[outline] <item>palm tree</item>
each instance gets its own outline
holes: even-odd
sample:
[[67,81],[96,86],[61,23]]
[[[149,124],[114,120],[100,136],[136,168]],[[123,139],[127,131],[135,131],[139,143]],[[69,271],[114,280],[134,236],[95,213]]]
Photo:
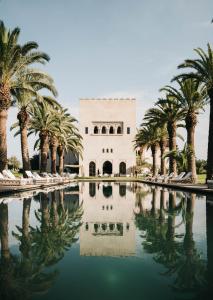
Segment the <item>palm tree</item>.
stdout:
[[187,133],[187,149],[188,171],[192,173],[192,183],[196,183],[197,179],[196,170],[195,142],[195,128],[197,124],[197,116],[204,107],[206,103],[206,93],[205,89],[201,88],[201,86],[198,80],[191,78],[187,78],[189,79],[177,80],[179,86],[179,90],[171,86],[167,86],[162,89],[166,92],[179,102],[183,111],[183,115],[185,122]]
[[47,166],[47,162],[49,151],[49,139],[50,135],[54,133],[54,132],[58,127],[58,123],[55,111],[50,105],[42,103],[35,106],[33,106],[30,113],[31,117],[29,129],[29,134],[35,133],[35,134],[39,133],[39,140],[38,138],[35,144],[35,148],[39,146],[41,154],[41,158],[40,171],[42,172],[46,172]]
[[146,146],[148,150],[150,148],[152,153],[153,163],[153,176],[156,176],[157,174],[157,150],[159,146],[160,137],[159,136],[159,131],[156,127],[151,125],[152,124],[148,124],[142,126],[136,135],[134,142],[135,142],[135,146],[140,145]]
[[207,54],[203,49],[199,48],[195,49],[195,51],[199,58],[193,59],[186,59],[183,63],[178,66],[178,68],[189,68],[194,70],[194,72],[186,73],[176,76],[173,80],[181,78],[195,78],[204,85],[207,91],[208,96],[210,100],[210,108],[209,131],[208,145],[207,170],[207,179],[211,179],[213,176],[213,154],[212,156],[213,150],[213,51],[210,45],[207,44],[208,50]]
[[30,65],[34,63],[44,63],[49,60],[48,55],[42,52],[36,50],[38,47],[37,43],[33,42],[29,42],[21,46],[18,43],[20,33],[20,29],[16,28],[11,31],[7,29],[2,21],[0,21],[0,58],[1,56],[0,65],[0,171],[6,168],[7,164],[7,136],[6,131],[8,111],[12,103],[12,96],[15,91],[27,91],[34,92],[32,85],[34,85],[37,71],[29,68]]
[[37,105],[39,103],[46,102],[52,105],[56,105],[56,101],[52,98],[47,96],[40,96],[37,92],[44,87],[49,90],[56,96],[56,91],[53,84],[53,80],[48,75],[44,74],[39,74],[37,81],[36,86],[33,87],[36,93],[36,94],[23,91],[16,91],[14,96],[16,104],[19,110],[17,116],[18,122],[11,126],[11,130],[18,126],[19,128],[18,132],[14,135],[20,134],[21,142],[21,150],[22,154],[23,170],[26,171],[31,169],[30,164],[29,149],[28,144],[27,133],[29,125],[30,117],[30,112],[33,106]]
[[[174,99],[168,95],[167,95],[165,99],[159,99],[157,103],[155,105],[156,107],[149,109],[149,110],[146,115],[146,120],[149,120],[149,122],[154,121],[158,126],[162,127],[166,126],[169,138],[169,150],[172,151],[176,150],[176,145],[177,129],[180,125],[180,121],[182,120],[183,116],[183,112],[181,108],[179,103]],[[177,167],[176,162],[172,154],[169,158],[169,172],[172,173],[172,171],[175,175],[177,172]]]
[[67,111],[67,109],[61,109],[56,112],[56,117],[58,124],[58,125],[55,129],[55,131],[51,133],[50,138],[51,163],[51,171],[53,174],[56,173],[56,164],[57,148],[63,147],[61,148],[62,152],[58,151],[59,157],[59,173],[61,174],[63,171],[63,164],[64,150],[66,151],[70,150],[74,153],[78,154],[81,153],[81,147],[82,149],[81,140],[82,138],[78,132],[78,128],[75,125],[76,119],[70,115]]

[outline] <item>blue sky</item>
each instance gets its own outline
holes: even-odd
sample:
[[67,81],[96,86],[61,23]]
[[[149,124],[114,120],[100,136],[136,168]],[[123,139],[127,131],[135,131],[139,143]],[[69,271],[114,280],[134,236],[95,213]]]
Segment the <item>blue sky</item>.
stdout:
[[[176,68],[185,58],[194,57],[193,48],[200,47],[206,49],[207,42],[213,43],[213,25],[210,21],[213,17],[213,0],[207,0],[73,0],[0,0],[0,17],[8,27],[20,26],[21,30],[21,42],[32,40],[37,41],[41,49],[50,55],[51,61],[45,66],[45,70],[51,74],[55,81],[59,94],[58,98],[63,105],[69,108],[73,115],[78,116],[78,99],[85,97],[137,97],[137,119],[139,124],[146,109],[152,106],[159,96],[159,89],[170,82],[171,78],[178,72]],[[198,158],[206,158],[208,127],[208,108],[200,117],[196,133],[196,150]],[[19,138],[14,139],[12,133],[8,132],[9,156],[16,154],[20,159]],[[13,107],[9,113],[8,125],[12,124],[16,119],[16,111]],[[34,139],[30,138],[31,156]]]

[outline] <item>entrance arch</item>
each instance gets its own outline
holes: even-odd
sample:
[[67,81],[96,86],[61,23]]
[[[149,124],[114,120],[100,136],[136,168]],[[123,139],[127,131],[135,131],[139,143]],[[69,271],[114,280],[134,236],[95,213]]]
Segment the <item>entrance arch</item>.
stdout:
[[126,175],[126,163],[125,162],[121,162],[119,165],[119,173],[123,175]]
[[109,161],[105,161],[103,165],[103,174],[112,174],[112,163]]
[[95,176],[96,174],[96,166],[95,162],[91,161],[89,164],[89,176]]

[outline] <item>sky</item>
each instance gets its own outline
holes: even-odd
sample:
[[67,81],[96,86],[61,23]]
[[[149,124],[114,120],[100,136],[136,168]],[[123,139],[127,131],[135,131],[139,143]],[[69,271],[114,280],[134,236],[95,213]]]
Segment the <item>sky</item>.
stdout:
[[[177,67],[184,59],[197,57],[193,49],[199,47],[206,49],[208,41],[213,47],[213,25],[211,21],[213,17],[213,0],[207,0],[59,0],[0,0],[0,18],[8,28],[20,27],[21,31],[20,38],[20,43],[35,40],[39,45],[39,49],[49,54],[51,58],[50,62],[41,68],[48,72],[54,79],[59,94],[58,99],[63,106],[69,108],[70,113],[78,118],[79,98],[117,97],[115,98],[132,97],[137,98],[137,126],[141,123],[146,110],[153,106],[153,105],[161,95],[159,89],[170,83],[173,76],[179,73]],[[196,153],[198,158],[206,159],[207,149],[209,111],[207,106],[205,111],[199,117],[199,123],[196,129]],[[19,137],[14,138],[12,133],[8,130],[8,156],[15,155],[21,159],[20,143]],[[9,110],[8,128],[15,122],[17,111],[14,107]],[[30,155],[32,156],[35,137],[31,137],[29,141],[30,145]],[[183,129],[180,133],[185,136]]]

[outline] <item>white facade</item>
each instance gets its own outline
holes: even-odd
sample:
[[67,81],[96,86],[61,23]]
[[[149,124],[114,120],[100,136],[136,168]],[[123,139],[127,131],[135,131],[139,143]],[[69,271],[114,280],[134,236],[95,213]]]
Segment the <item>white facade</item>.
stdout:
[[80,133],[83,138],[83,157],[80,161],[81,168],[80,172],[82,176],[91,176],[107,174],[130,174],[136,163],[136,157],[133,145],[133,141],[136,133],[136,99],[80,99]]

